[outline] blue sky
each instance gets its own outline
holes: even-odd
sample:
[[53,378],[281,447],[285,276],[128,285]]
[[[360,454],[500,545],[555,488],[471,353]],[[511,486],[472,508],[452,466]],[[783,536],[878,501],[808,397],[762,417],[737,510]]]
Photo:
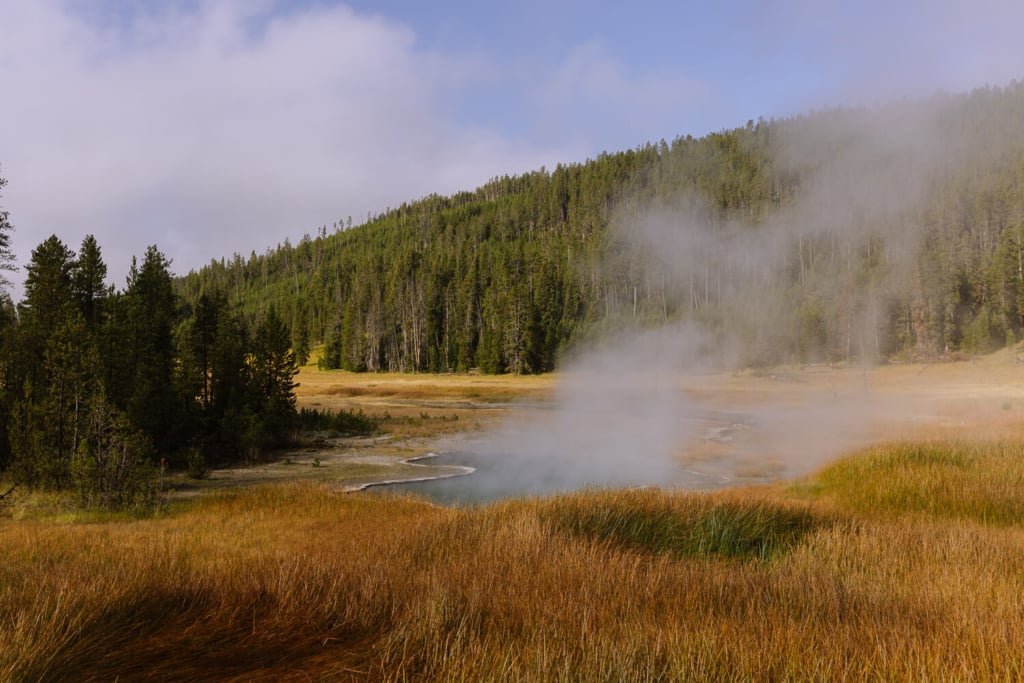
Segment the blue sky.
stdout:
[[15,223],[14,246],[23,263],[42,239],[54,232],[75,248],[86,233],[96,234],[119,286],[131,255],[158,243],[179,273],[234,252],[260,251],[351,215],[357,224],[368,214],[427,194],[473,188],[493,176],[574,161],[660,139],[707,132],[837,104],[866,104],[898,97],[1000,84],[1024,76],[1024,3],[1007,0],[868,2],[794,0],[711,2],[600,2],[523,0],[517,3],[299,0],[158,0],[0,0],[0,94],[0,172],[10,181],[2,201]]

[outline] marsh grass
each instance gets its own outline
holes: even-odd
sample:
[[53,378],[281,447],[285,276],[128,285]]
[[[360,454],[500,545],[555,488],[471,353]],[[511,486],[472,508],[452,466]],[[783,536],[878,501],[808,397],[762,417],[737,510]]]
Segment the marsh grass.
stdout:
[[854,457],[845,459],[823,470],[811,483],[817,496],[829,499],[844,507],[866,515],[913,513],[941,518],[964,519],[995,525],[1017,525],[1024,521],[1024,443],[1013,440],[974,441],[952,440],[893,443],[872,447]]
[[556,528],[580,537],[619,544],[623,546],[678,557],[711,557],[768,559],[792,546],[803,536],[824,523],[812,515],[808,507],[769,501],[696,494],[671,494],[641,490],[629,490],[578,495],[557,499],[541,510],[541,516]]
[[1020,680],[1024,674],[1024,527],[1012,514],[1024,495],[1012,482],[1022,469],[1015,443],[941,443],[883,445],[837,464],[801,484],[692,495],[651,490],[585,492],[562,498],[503,502],[479,508],[444,509],[407,497],[338,494],[310,482],[216,493],[150,519],[81,524],[46,519],[0,520],[0,679],[5,680],[579,680]]

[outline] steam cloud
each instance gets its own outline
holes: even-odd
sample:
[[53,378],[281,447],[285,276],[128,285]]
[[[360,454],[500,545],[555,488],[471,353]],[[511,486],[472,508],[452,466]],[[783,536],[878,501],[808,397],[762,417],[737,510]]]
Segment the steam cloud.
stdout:
[[776,285],[790,277],[803,242],[837,235],[846,250],[864,249],[883,229],[886,267],[860,293],[859,315],[852,319],[850,337],[864,359],[872,358],[871,339],[878,324],[878,302],[901,288],[922,244],[922,228],[907,216],[923,202],[934,182],[966,164],[975,140],[950,140],[942,124],[949,98],[937,97],[925,103],[901,103],[868,112],[833,111],[799,122],[800,126],[777,125],[772,158],[781,168],[801,172],[803,183],[796,201],[759,222],[716,223],[707,219],[708,209],[689,196],[672,206],[625,203],[613,227],[615,237],[644,256],[663,286],[678,293],[696,288],[697,303],[715,302],[719,313],[711,324],[699,318],[618,336],[569,360],[551,411],[516,419],[462,447],[478,455],[477,495],[485,498],[510,493],[538,493],[592,486],[666,485],[703,488],[800,474],[876,437],[880,425],[906,422],[914,411],[872,391],[866,367],[859,382],[846,371],[843,381],[805,382],[801,375],[778,374],[763,381],[775,389],[766,398],[730,403],[720,391],[704,391],[706,382],[738,370],[761,347],[776,344],[779,332],[797,324],[791,290]]

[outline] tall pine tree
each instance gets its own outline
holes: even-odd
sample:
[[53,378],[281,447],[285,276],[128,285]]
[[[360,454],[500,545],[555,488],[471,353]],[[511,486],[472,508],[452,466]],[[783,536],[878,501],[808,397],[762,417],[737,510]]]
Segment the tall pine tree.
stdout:
[[[13,228],[9,218],[9,212],[4,209],[0,203],[0,299],[8,297],[7,290],[11,283],[5,276],[5,272],[11,272],[15,270],[15,258],[12,249],[10,239]],[[0,191],[7,184],[7,180],[0,175]]]
[[172,333],[176,320],[175,296],[173,292],[169,260],[154,246],[149,246],[140,267],[132,266],[125,295],[128,352],[127,357],[132,369],[133,382],[127,404],[127,412],[130,418],[152,441],[159,452],[169,452],[180,444],[181,434],[177,433],[179,414],[172,381],[174,362],[174,349]]
[[33,251],[27,270],[24,299],[19,306],[20,321],[16,342],[15,358],[18,369],[13,378],[19,388],[17,405],[13,407],[10,434],[14,472],[17,479],[29,484],[58,488],[70,486],[70,464],[84,416],[85,404],[98,388],[98,357],[74,298],[72,284],[75,265],[72,252],[54,235]]
[[291,348],[291,335],[288,327],[272,306],[256,330],[253,341],[252,372],[250,391],[253,407],[266,438],[266,446],[279,445],[287,439],[288,431],[294,423],[295,411],[294,378],[297,373],[295,358]]
[[[8,438],[8,424],[13,398],[10,394],[12,387],[9,374],[16,317],[14,307],[7,289],[11,284],[4,274],[15,269],[14,255],[11,246],[11,233],[13,229],[9,219],[9,214],[0,203],[0,472],[10,464],[11,454]],[[0,191],[8,182],[0,176]]]
[[104,305],[108,292],[105,282],[107,274],[107,267],[102,258],[100,247],[92,235],[87,235],[83,240],[78,255],[77,263],[72,280],[73,294],[90,333],[96,333],[103,321]]

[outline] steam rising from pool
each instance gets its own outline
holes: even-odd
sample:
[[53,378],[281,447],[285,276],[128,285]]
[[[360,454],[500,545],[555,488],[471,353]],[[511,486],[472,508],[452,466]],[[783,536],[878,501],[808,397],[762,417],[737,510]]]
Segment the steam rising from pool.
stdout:
[[[461,462],[479,469],[461,481],[435,485],[468,491],[455,499],[480,499],[575,489],[584,486],[678,486],[703,488],[745,481],[761,481],[805,472],[874,437],[879,422],[905,419],[910,413],[870,391],[866,366],[880,355],[876,334],[885,297],[904,288],[922,243],[921,223],[907,219],[907,212],[924,201],[935,179],[954,171],[964,160],[970,144],[945,138],[938,124],[949,101],[940,97],[921,103],[898,103],[871,111],[837,112],[773,129],[775,164],[801,173],[800,195],[765,219],[712,221],[713,210],[694,197],[681,197],[668,206],[632,199],[623,200],[609,230],[621,253],[635,253],[648,270],[640,278],[689,303],[661,324],[631,319],[629,303],[609,312],[613,326],[628,329],[562,363],[562,375],[552,408],[518,415],[496,430],[458,444]],[[701,389],[704,382],[748,367],[751,359],[774,356],[801,322],[791,285],[796,271],[803,278],[808,240],[829,240],[851,253],[882,248],[885,266],[851,294],[850,284],[824,279],[814,285],[819,295],[849,297],[848,349],[865,364],[863,385],[834,387],[781,377],[761,400],[735,405]],[[634,318],[638,293],[635,286],[615,300],[631,300]],[[821,145],[832,151],[823,159]]]

